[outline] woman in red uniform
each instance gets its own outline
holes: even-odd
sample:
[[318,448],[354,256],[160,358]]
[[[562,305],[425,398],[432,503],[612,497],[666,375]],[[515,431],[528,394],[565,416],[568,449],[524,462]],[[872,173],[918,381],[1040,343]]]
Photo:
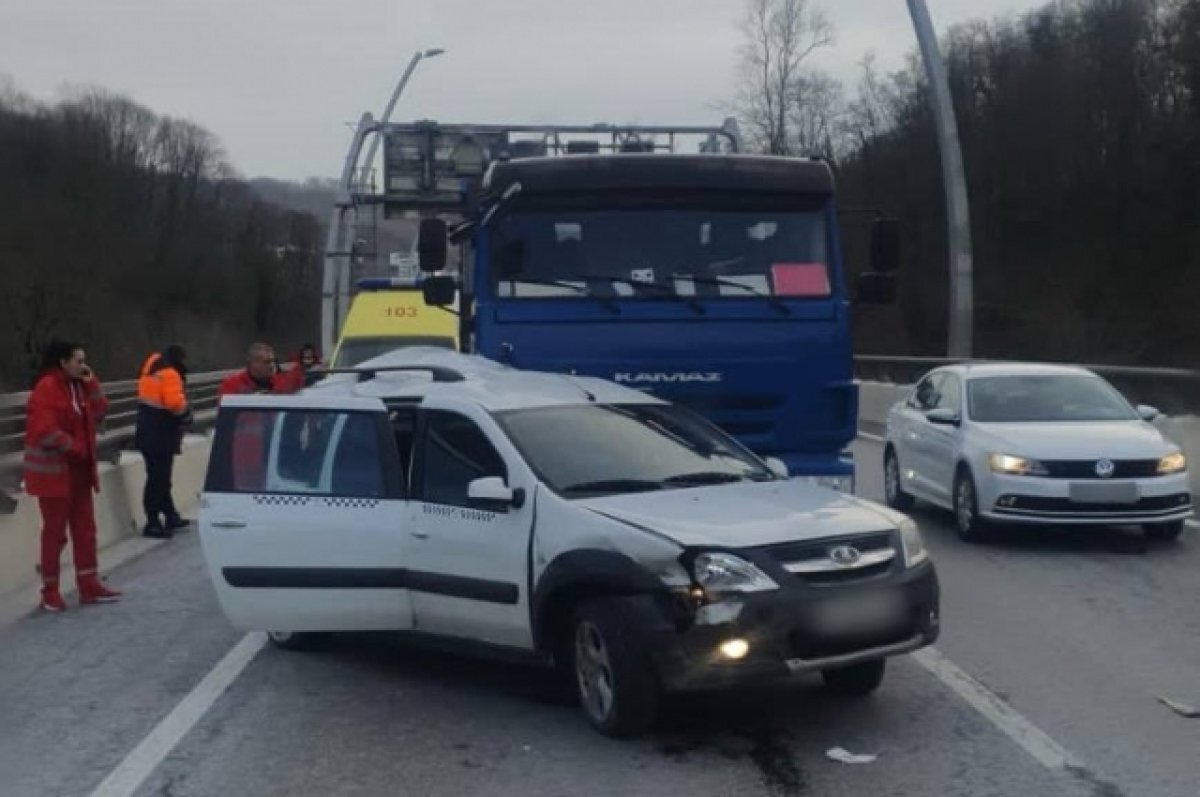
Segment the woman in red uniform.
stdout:
[[87,604],[116,601],[121,594],[106,587],[98,577],[97,538],[92,495],[99,487],[95,429],[109,406],[98,381],[87,364],[82,346],[55,341],[46,348],[42,369],[27,402],[24,465],[25,492],[37,498],[43,521],[41,540],[42,609],[57,613],[66,609],[59,587],[60,557],[70,532],[80,603]]

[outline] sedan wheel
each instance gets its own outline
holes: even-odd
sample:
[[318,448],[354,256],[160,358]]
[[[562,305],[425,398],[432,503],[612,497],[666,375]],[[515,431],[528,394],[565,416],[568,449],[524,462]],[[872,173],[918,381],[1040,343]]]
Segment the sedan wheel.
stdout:
[[637,734],[650,725],[657,712],[659,689],[651,664],[633,633],[633,621],[618,599],[602,599],[586,603],[576,615],[572,637],[573,663],[581,707],[591,724],[604,734],[611,736],[628,736]]
[[979,541],[986,533],[986,522],[979,516],[977,494],[973,479],[969,471],[964,468],[959,471],[956,479],[954,489],[954,499],[953,503],[956,529],[960,538],[966,541]]
[[884,464],[885,498],[889,506],[900,511],[906,511],[912,508],[914,501],[913,497],[903,490],[900,469],[897,456],[894,449],[890,447],[885,451]]

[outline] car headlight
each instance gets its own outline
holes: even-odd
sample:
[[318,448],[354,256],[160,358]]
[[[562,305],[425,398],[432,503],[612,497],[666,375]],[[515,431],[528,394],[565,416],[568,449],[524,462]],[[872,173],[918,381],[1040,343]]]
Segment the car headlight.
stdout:
[[1177,451],[1160,458],[1156,472],[1160,475],[1166,475],[1178,473],[1186,470],[1187,466],[1186,456],[1181,452]]
[[850,475],[809,475],[797,477],[800,480],[822,487],[830,489],[847,494],[853,494],[854,490],[854,476]]
[[694,560],[693,571],[697,584],[708,592],[715,593],[731,592],[740,593],[760,592],[778,589],[778,584],[756,566],[748,561],[732,554],[717,552],[699,554]]
[[989,467],[993,472],[1002,474],[1026,476],[1048,476],[1048,471],[1044,464],[1036,460],[1003,454],[992,453],[988,458]]
[[915,522],[910,519],[905,519],[899,526],[904,557],[906,567],[910,568],[929,560],[929,554]]

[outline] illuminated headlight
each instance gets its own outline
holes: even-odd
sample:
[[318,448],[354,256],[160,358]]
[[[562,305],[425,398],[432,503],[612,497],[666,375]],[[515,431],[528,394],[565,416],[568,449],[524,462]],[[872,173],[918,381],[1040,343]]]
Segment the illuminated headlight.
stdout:
[[851,475],[810,475],[797,477],[799,479],[818,486],[823,487],[847,494],[853,494],[854,490],[854,477]]
[[1036,460],[1024,458],[1003,454],[990,454],[988,460],[990,469],[996,473],[1011,475],[1030,476],[1048,476],[1048,471],[1042,463]]
[[1167,455],[1160,459],[1158,464],[1157,471],[1158,475],[1166,475],[1178,473],[1187,469],[1187,463],[1185,455],[1181,452],[1177,451]]
[[732,554],[717,552],[700,554],[694,559],[693,570],[696,583],[710,593],[745,593],[766,591],[778,589],[778,584],[752,563]]
[[929,560],[929,555],[917,526],[911,519],[906,519],[899,526],[906,568],[910,568]]

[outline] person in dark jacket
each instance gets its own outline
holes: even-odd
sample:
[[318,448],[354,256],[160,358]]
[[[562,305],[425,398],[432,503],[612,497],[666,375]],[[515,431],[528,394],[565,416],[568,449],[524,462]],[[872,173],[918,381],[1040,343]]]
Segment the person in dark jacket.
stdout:
[[184,429],[191,424],[192,414],[186,395],[186,352],[179,345],[169,345],[161,352],[151,354],[143,364],[138,381],[138,411],[134,443],[145,461],[146,479],[143,495],[146,523],[143,533],[146,537],[164,539],[189,526],[176,509],[172,494],[172,474],[174,458],[180,452]]

